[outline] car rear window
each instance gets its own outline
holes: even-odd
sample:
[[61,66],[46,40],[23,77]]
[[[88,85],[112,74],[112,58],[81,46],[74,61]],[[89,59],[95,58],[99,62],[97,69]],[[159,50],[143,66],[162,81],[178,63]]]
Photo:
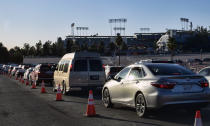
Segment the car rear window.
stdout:
[[90,70],[91,71],[103,71],[103,67],[101,61],[99,60],[89,60]]
[[154,75],[190,75],[194,74],[194,73],[187,69],[183,67],[178,65],[166,64],[158,64],[160,65],[156,64],[152,64],[150,65],[146,65],[149,69]]
[[87,71],[88,70],[87,67],[87,60],[76,60],[74,63],[74,71]]
[[51,71],[51,70],[50,66],[41,66],[40,69],[40,71]]

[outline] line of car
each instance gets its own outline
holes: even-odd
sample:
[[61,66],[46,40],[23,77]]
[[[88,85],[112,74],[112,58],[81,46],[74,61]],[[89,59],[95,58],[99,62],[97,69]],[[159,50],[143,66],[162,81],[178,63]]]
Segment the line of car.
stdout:
[[[25,71],[24,78],[30,80],[32,84],[35,80],[37,85],[43,80],[52,84],[53,86],[53,91],[56,91],[60,84],[63,95],[68,93],[75,88],[80,88],[85,90],[90,89],[102,88],[102,100],[105,107],[113,107],[114,104],[121,104],[135,108],[138,116],[141,117],[146,116],[149,110],[163,108],[167,106],[178,106],[185,107],[188,109],[199,109],[208,105],[210,101],[210,94],[209,81],[206,73],[210,74],[210,68],[203,69],[197,74],[182,66],[169,61],[162,61],[144,60],[130,65],[126,67],[118,66],[104,66],[99,54],[87,52],[77,52],[73,53],[70,53],[63,56],[57,65],[53,64],[39,64],[34,67],[30,67]],[[16,70],[16,67],[12,68]],[[21,68],[25,69],[25,67]]]

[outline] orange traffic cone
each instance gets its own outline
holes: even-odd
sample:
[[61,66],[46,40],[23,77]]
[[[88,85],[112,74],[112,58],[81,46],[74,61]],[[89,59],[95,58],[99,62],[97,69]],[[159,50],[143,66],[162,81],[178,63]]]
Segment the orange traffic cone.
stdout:
[[92,116],[96,116],[95,108],[94,105],[93,92],[92,90],[89,91],[89,95],[88,102],[87,111],[85,115],[85,116],[89,116],[87,117]]
[[62,92],[61,94],[60,84],[59,84],[56,95],[56,101],[62,101]]
[[45,86],[45,84],[43,80],[42,79],[41,89],[41,93],[46,93]]
[[26,81],[26,86],[30,85],[29,84],[28,78]]
[[195,119],[194,126],[202,126],[202,123],[200,111],[198,111],[200,110],[196,111]]
[[36,84],[35,83],[37,82],[33,81],[31,89],[36,89]]

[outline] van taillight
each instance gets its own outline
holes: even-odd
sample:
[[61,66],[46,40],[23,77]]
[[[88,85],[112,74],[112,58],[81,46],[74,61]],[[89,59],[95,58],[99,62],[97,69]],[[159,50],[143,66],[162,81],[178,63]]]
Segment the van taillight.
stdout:
[[70,71],[72,71],[73,65],[71,63],[70,67]]

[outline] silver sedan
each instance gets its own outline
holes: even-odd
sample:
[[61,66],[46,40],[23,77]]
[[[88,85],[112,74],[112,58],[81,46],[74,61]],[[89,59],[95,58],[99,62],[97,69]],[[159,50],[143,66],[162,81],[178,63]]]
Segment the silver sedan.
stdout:
[[210,93],[209,84],[207,80],[202,76],[196,74],[181,66],[177,64],[159,63],[138,63],[129,66],[120,71],[114,78],[106,83],[103,88],[102,93],[102,99],[105,107],[112,107],[113,104],[118,103],[135,108],[138,116],[142,117],[146,114],[148,109],[156,109],[161,108],[165,106],[175,105],[179,105],[183,106],[187,105],[199,107],[203,107],[207,105],[210,101]]

